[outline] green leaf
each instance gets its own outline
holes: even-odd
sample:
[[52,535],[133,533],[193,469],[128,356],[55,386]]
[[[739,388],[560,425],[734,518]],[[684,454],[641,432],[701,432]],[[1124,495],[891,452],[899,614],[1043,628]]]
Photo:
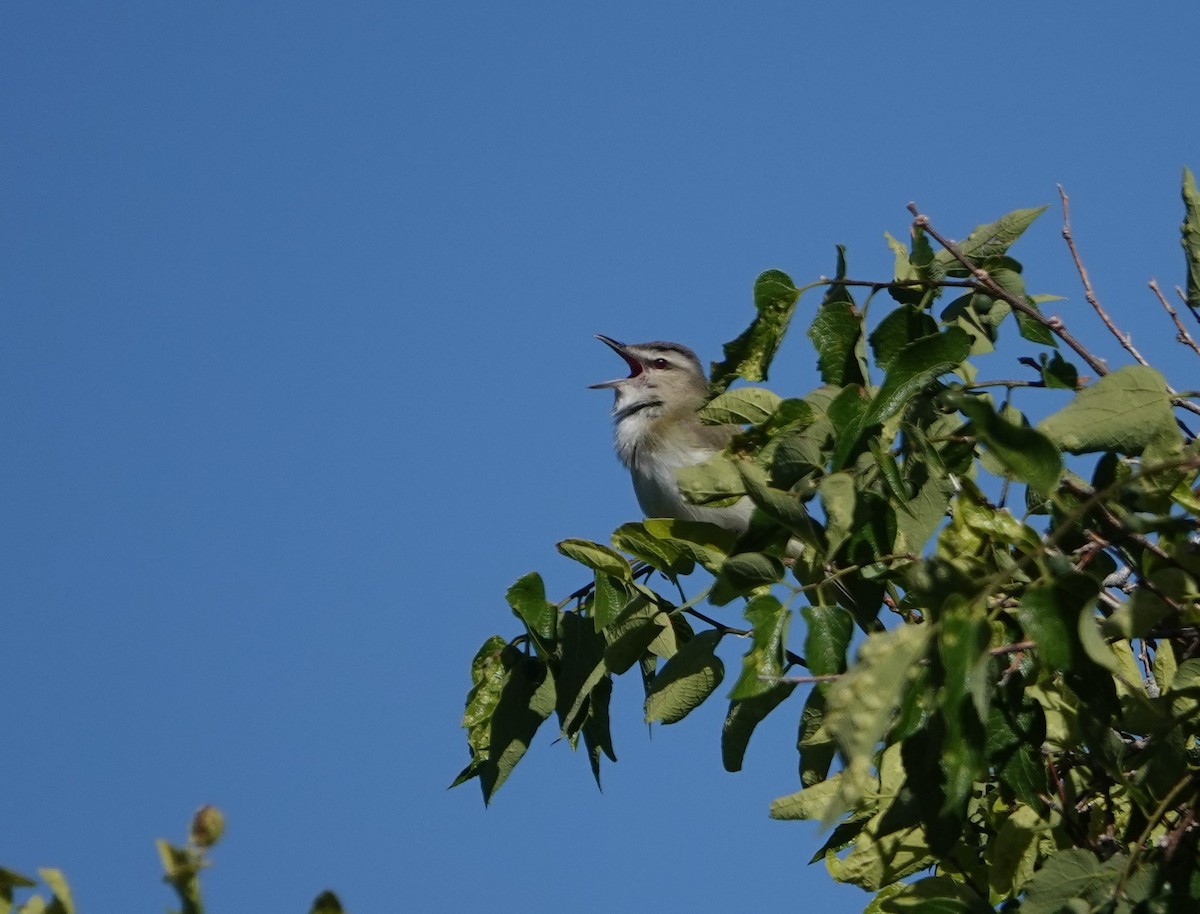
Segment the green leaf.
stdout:
[[1048,360],[1043,352],[1040,359],[1042,379],[1047,388],[1076,390],[1079,385],[1078,371],[1075,365],[1065,360],[1059,353],[1055,351]]
[[623,674],[644,655],[654,641],[671,631],[670,623],[664,613],[643,599],[633,612],[605,628],[604,634],[608,643],[605,652],[605,664],[611,674]]
[[9,914],[13,897],[12,888],[32,888],[38,884],[35,880],[0,866],[0,914]]
[[819,819],[841,788],[839,774],[790,795],[775,799],[771,802],[769,813],[771,818],[785,820],[804,820]]
[[[1059,914],[1074,898],[1089,902],[1094,891],[1105,882],[1109,872],[1101,870],[1101,865],[1092,851],[1081,848],[1071,848],[1052,855],[1043,865],[1026,886],[1026,894],[1021,906],[1021,914]],[[1114,882],[1117,873],[1111,873],[1111,877]],[[1091,910],[1090,904],[1083,910]]]
[[1063,467],[1060,453],[1047,436],[1031,428],[1010,423],[996,413],[985,398],[966,394],[958,391],[950,391],[943,398],[947,403],[958,409],[974,423],[977,437],[1002,465],[1018,479],[1027,483],[1036,491],[1047,494],[1055,488]]
[[966,885],[948,876],[929,876],[891,892],[875,906],[869,906],[865,914],[993,914],[993,907]]
[[485,641],[474,657],[471,667],[472,686],[468,693],[461,726],[468,731],[468,745],[473,755],[481,755],[485,757],[490,740],[489,733],[491,719],[507,677],[507,671],[501,654],[507,647],[506,640],[497,634]]
[[834,469],[845,467],[863,433],[873,425],[885,421],[901,412],[910,400],[943,374],[955,368],[969,355],[972,339],[960,328],[952,327],[941,333],[916,340],[902,348],[892,361],[883,383],[865,411],[861,413],[857,421],[843,431],[833,461]]
[[1200,309],[1200,197],[1194,176],[1190,169],[1185,168],[1183,173],[1182,196],[1185,207],[1185,217],[1181,227],[1181,242],[1186,258],[1186,299],[1188,306],[1194,310]]
[[745,493],[735,461],[719,452],[698,465],[681,467],[676,470],[676,476],[681,494],[692,503],[700,505],[713,505],[732,504]]
[[1079,391],[1065,407],[1039,423],[1039,429],[1060,448],[1076,454],[1109,450],[1128,455],[1139,455],[1156,437],[1175,434],[1175,423],[1165,380],[1160,373],[1149,367],[1137,365],[1123,367],[1101,378],[1094,384]]
[[717,578],[709,595],[709,601],[718,606],[725,605],[737,597],[749,594],[758,588],[771,585],[782,579],[784,572],[784,565],[779,558],[759,552],[749,552],[732,555],[722,564]]
[[611,576],[602,572],[596,572],[591,610],[596,630],[601,631],[614,622],[639,594],[628,586],[628,582]]
[[806,787],[822,782],[827,778],[837,747],[832,737],[824,725],[827,708],[826,693],[827,684],[819,684],[810,691],[802,712],[798,730],[797,749],[800,757],[799,770],[801,783]]
[[680,648],[651,681],[645,707],[646,722],[660,721],[665,724],[678,722],[710,696],[722,681],[724,670],[722,661],[714,653],[723,633],[717,630],[708,630],[698,634]]
[[618,527],[611,536],[614,547],[630,554],[672,578],[688,574],[693,570],[694,564],[691,558],[684,554],[680,547],[668,540],[659,539],[650,534],[642,522],[631,522]]
[[860,361],[859,352],[864,332],[862,316],[851,301],[829,301],[820,306],[808,331],[818,355],[818,368],[823,382],[840,387],[855,384],[866,384],[866,376]]
[[[714,574],[739,539],[737,533],[707,522],[660,518],[653,518],[643,521],[644,529],[657,540],[666,542]],[[744,462],[738,461],[739,467]]]
[[724,392],[737,377],[756,382],[766,381],[770,363],[790,321],[800,294],[787,274],[776,270],[769,270],[758,276],[754,288],[754,299],[757,315],[746,330],[734,340],[724,345],[724,360],[712,364],[710,390],[714,393]]
[[631,570],[628,562],[624,557],[608,546],[581,539],[567,539],[557,544],[557,548],[560,553],[594,570],[610,575],[615,578],[626,580],[632,580]]
[[905,305],[895,309],[887,315],[870,335],[869,340],[876,364],[886,371],[897,354],[907,345],[915,340],[936,334],[938,330],[937,323],[926,310],[910,305]]
[[1045,587],[1030,587],[1021,595],[1018,616],[1026,636],[1037,643],[1038,653],[1052,669],[1067,670],[1075,666],[1079,651],[1078,632],[1079,607],[1065,604],[1059,600],[1053,588]]
[[791,614],[774,596],[767,594],[755,598],[748,603],[744,611],[745,617],[752,627],[752,644],[744,656],[742,673],[733,688],[730,697],[734,700],[748,699],[771,691],[778,684],[786,666],[786,637]]
[[810,672],[817,676],[835,675],[846,669],[846,653],[853,631],[853,618],[848,611],[839,606],[810,606],[800,609],[807,626],[807,630],[804,645],[805,657]]
[[556,607],[547,601],[543,580],[537,572],[530,572],[519,579],[507,590],[506,598],[516,615],[525,622],[533,633],[546,641],[552,641],[556,633],[558,611]]
[[344,910],[337,896],[331,891],[326,891],[321,892],[314,901],[310,910],[309,914],[344,914]]
[[[1021,337],[1031,342],[1057,349],[1057,341],[1051,330],[1043,323],[1023,311],[1015,310],[1014,314]],[[1059,296],[1025,296],[1025,302],[1034,311],[1040,312],[1039,303],[1050,300],[1059,300]]]
[[741,770],[746,749],[753,732],[759,723],[794,691],[796,683],[780,682],[772,686],[766,691],[747,699],[732,700],[723,727],[721,741],[722,761],[726,771],[736,772]]
[[[988,258],[1005,254],[1008,249],[1047,207],[1019,209],[1009,213],[992,223],[977,226],[966,239],[958,244],[959,250],[968,258],[978,263]],[[935,261],[945,266],[947,274],[953,276],[966,276],[968,271],[947,250],[940,250],[935,256]]]
[[573,739],[583,722],[582,714],[592,690],[608,672],[604,659],[607,642],[604,636],[596,631],[591,621],[575,613],[565,613],[561,615],[559,646],[561,655],[557,673],[557,685],[556,706],[563,735]]
[[956,367],[966,358],[970,348],[970,342],[966,333],[958,328],[950,328],[943,332],[916,340],[903,347],[893,360],[883,382],[862,420],[863,428],[897,415],[914,395],[922,390],[938,377]]
[[49,914],[74,914],[75,908],[70,889],[65,877],[59,869],[53,868],[40,868],[37,872],[52,894],[52,900],[47,910]]
[[606,675],[600,679],[590,692],[587,714],[583,722],[581,729],[589,762],[597,787],[601,787],[601,755],[607,756],[613,763],[617,761],[612,744],[609,711],[609,707],[612,690],[612,679]]
[[763,470],[755,464],[742,460],[738,466],[746,492],[754,503],[770,518],[811,548],[816,548],[818,541],[817,529],[807,509],[803,496],[798,493],[784,491],[770,486]]
[[[525,655],[508,644],[499,654],[489,657],[483,665],[481,685],[486,689],[490,707],[484,709],[468,704],[468,714],[483,709],[487,716],[472,721],[471,734],[474,739],[472,763],[456,778],[453,787],[474,777],[479,777],[485,803],[489,803],[491,798],[523,756],[538,728],[554,708],[554,680],[542,661]],[[464,716],[464,726],[468,726],[468,718]]]
[[698,414],[703,422],[710,424],[756,425],[765,421],[771,417],[782,401],[778,395],[765,388],[745,387],[720,394],[701,409]]

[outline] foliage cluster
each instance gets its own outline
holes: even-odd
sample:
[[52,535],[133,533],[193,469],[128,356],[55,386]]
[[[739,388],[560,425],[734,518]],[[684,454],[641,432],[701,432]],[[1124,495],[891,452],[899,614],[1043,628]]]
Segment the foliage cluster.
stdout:
[[[188,840],[182,845],[175,845],[163,839],[157,840],[156,845],[164,871],[163,880],[171,886],[180,902],[180,908],[171,914],[204,914],[205,909],[200,884],[200,874],[211,864],[207,853],[220,840],[225,828],[224,816],[216,807],[209,805],[198,809],[190,822]],[[37,872],[43,883],[0,866],[0,914],[74,914],[76,907],[68,882],[61,870],[54,868],[42,868]],[[325,890],[314,901],[308,914],[343,914],[343,908],[335,894]],[[17,896],[22,893],[27,895],[17,907]]]
[[[769,714],[788,714],[798,722],[799,789],[773,801],[771,817],[820,820],[830,831],[815,855],[836,879],[873,892],[868,912],[1119,912],[1200,910],[1197,819],[1200,814],[1200,623],[1199,446],[1187,423],[1200,408],[1141,357],[1096,299],[1071,238],[1064,194],[1064,232],[1091,304],[1134,362],[1113,371],[1042,307],[1055,297],[1031,295],[1010,247],[1043,210],[1017,210],[954,243],[914,207],[909,242],[894,241],[895,275],[883,281],[851,280],[840,248],[836,273],[799,289],[782,271],[765,272],[754,285],[756,317],[714,366],[705,421],[743,426],[724,453],[679,473],[680,488],[694,503],[720,504],[748,496],[757,508],[749,533],[737,540],[711,525],[654,518],[618,527],[609,544],[567,539],[557,549],[587,569],[588,583],[561,601],[550,601],[538,573],[523,575],[506,594],[521,631],[487,639],[474,657],[464,720],[471,760],[454,783],[478,779],[486,802],[505,781],[545,720],[586,757],[598,782],[602,758],[614,759],[609,719],[613,676],[641,677],[646,721],[673,724],[718,693],[726,674],[716,648],[725,638],[742,637],[748,646],[731,688],[720,741],[725,769],[738,771],[754,728]],[[824,293],[808,328],[823,385],[803,396],[783,398],[760,386],[729,388],[736,379],[761,382],[805,291]],[[1200,195],[1185,171],[1183,242],[1188,270],[1181,309],[1200,316]],[[745,626],[719,622],[705,605],[740,605]],[[1186,344],[1200,354],[1173,306],[1152,286]],[[682,586],[697,566],[708,573],[688,598]],[[1056,389],[1066,405],[1050,411],[1036,399]],[[1014,377],[987,376],[1004,357]]]

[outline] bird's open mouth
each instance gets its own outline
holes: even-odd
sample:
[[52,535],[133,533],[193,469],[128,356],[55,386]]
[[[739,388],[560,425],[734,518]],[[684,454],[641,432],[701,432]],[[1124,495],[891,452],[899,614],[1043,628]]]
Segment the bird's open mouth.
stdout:
[[630,374],[626,377],[590,385],[590,388],[595,389],[611,388],[622,382],[638,376],[645,370],[640,361],[628,353],[625,345],[609,337],[597,334],[596,338],[606,344],[626,362],[630,369]]

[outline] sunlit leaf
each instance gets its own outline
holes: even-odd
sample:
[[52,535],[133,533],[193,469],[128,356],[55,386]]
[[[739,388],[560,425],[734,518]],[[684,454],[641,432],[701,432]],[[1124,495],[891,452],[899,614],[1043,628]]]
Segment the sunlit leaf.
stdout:
[[645,707],[646,722],[674,723],[681,720],[707,698],[719,685],[723,677],[723,663],[714,653],[722,635],[718,630],[709,630],[698,634],[684,645],[658,672],[651,684]]
[[758,276],[754,288],[754,301],[757,314],[748,328],[734,340],[724,345],[724,357],[722,361],[711,366],[711,392],[718,393],[724,391],[738,377],[757,383],[766,380],[768,369],[783,335],[787,328],[799,297],[799,292],[788,275],[778,270],[770,270]]
[[1123,367],[1099,379],[1096,383],[1079,391],[1069,404],[1040,422],[1038,427],[1050,440],[1063,449],[1075,454],[1109,450],[1128,455],[1141,454],[1156,436],[1175,434],[1175,424],[1164,377],[1152,368],[1137,365]]

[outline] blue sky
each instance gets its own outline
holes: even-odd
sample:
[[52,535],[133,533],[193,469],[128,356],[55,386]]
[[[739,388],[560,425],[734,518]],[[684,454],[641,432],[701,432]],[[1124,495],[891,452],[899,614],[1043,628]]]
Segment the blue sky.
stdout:
[[[584,389],[621,367],[591,335],[685,341],[709,360],[750,320],[753,277],[775,267],[803,282],[832,271],[834,244],[848,245],[852,275],[879,279],[892,265],[881,234],[905,235],[913,199],[952,237],[1016,207],[1056,202],[1056,181],[1072,194],[1074,229],[1102,299],[1181,389],[1199,387],[1144,281],[1180,282],[1180,167],[1200,168],[1193,56],[1200,6],[1115,4],[698,4],[5,3],[0,10],[0,390],[0,599],[6,625],[0,679],[7,720],[0,866],[63,866],[87,910],[157,910],[170,901],[152,846],[156,837],[180,838],[195,806],[215,802],[230,822],[205,883],[212,910],[304,911],[318,890],[334,887],[350,910],[697,910],[816,906],[828,914],[860,911],[868,896],[805,864],[822,839],[812,828],[767,820],[768,801],[795,789],[794,720],[784,711],[754,739],[742,774],[720,770],[718,706],[647,736],[636,683],[619,683],[614,700],[616,764],[597,793],[584,760],[545,734],[487,811],[474,787],[444,789],[467,759],[459,722],[471,655],[488,634],[517,632],[502,595],[516,577],[537,567],[557,595],[583,582],[553,544],[571,535],[601,539],[638,509],[610,449],[607,395]],[[1057,311],[1115,365],[1124,361],[1087,312],[1051,210],[1016,249],[1033,291],[1068,295]],[[783,345],[771,385],[793,395],[816,384],[810,347],[799,331]]]

